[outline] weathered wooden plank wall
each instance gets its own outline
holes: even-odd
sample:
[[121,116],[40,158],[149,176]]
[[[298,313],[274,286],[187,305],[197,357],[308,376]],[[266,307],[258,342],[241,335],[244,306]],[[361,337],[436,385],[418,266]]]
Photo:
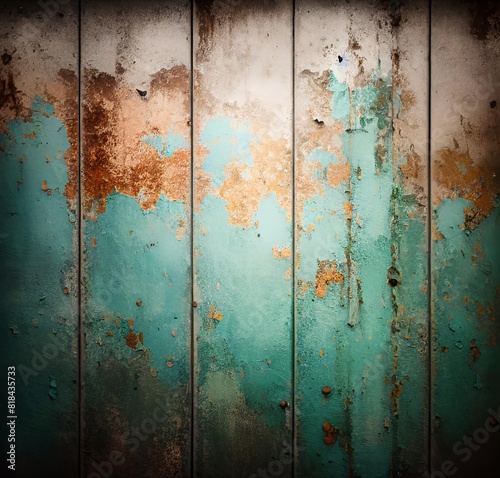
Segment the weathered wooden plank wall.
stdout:
[[[78,455],[78,367],[77,354],[78,332],[77,295],[78,238],[77,229],[78,109],[78,35],[77,31],[78,3],[72,0],[56,8],[49,5],[44,8],[34,2],[12,1],[2,5],[0,20],[1,41],[0,86],[0,208],[1,288],[0,315],[2,319],[2,374],[5,378],[2,387],[2,474],[8,465],[6,451],[15,445],[15,465],[7,472],[19,476],[33,476],[35,469],[39,476],[51,476],[55,462],[63,476],[76,476]],[[7,367],[16,367],[15,384],[15,428],[7,427]]]
[[109,469],[117,476],[157,476],[160,469],[167,476],[188,476],[190,467],[190,305],[188,301],[191,289],[190,254],[190,7],[187,1],[101,2],[88,0],[83,3],[82,20],[83,149],[82,154],[83,217],[84,327],[85,332],[83,390],[83,472],[85,476],[105,476]]
[[292,29],[293,7],[288,0],[261,2],[258,9],[252,2],[197,2],[194,14],[194,168],[194,251],[196,340],[195,371],[195,476],[250,476],[260,469],[290,477],[292,433],[291,408],[293,328],[292,302],[292,62],[293,56]]
[[360,2],[335,7],[333,17],[331,1],[296,1],[296,82],[297,182],[296,205],[297,263],[297,399],[299,444],[305,448],[298,460],[299,476],[323,476],[324,472],[338,476],[386,476],[403,473],[416,475],[425,470],[427,447],[427,319],[426,204],[427,124],[427,6],[425,1],[402,5]]
[[492,1],[418,1],[239,0],[55,1],[14,1],[0,19],[0,153],[2,366],[17,366],[17,472],[21,475],[84,477],[341,476],[352,477],[495,476],[495,456],[500,438],[498,364],[498,260],[499,70],[498,61],[500,8]]
[[498,205],[500,163],[499,112],[496,102],[500,96],[500,67],[496,59],[498,55],[500,10],[497,2],[455,2],[452,10],[444,0],[435,0],[432,4],[432,93],[431,113],[432,131],[433,250],[432,259],[433,295],[432,312],[434,333],[433,348],[433,467],[437,476],[495,476],[498,465],[496,456],[500,443],[499,422],[500,393],[498,340],[500,331],[498,319],[500,282],[499,257],[500,218]]

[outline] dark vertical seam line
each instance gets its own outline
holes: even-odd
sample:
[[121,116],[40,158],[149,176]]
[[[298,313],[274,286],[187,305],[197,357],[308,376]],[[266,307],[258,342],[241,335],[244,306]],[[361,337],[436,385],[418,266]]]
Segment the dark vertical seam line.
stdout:
[[295,36],[296,4],[295,0],[293,0],[292,5],[292,86],[292,184],[292,285],[292,365],[291,370],[292,378],[291,401],[291,411],[292,417],[291,421],[292,431],[292,460],[291,471],[292,477],[296,477],[296,461],[297,457],[296,430],[296,352],[296,335],[297,331],[296,300],[296,203],[296,192],[295,188],[296,174],[296,140],[295,105],[296,87],[295,82],[296,66],[295,61],[296,57],[295,44],[296,38]]
[[428,393],[427,397],[428,403],[428,422],[427,467],[430,476],[432,469],[432,399],[433,395],[432,390],[433,382],[432,378],[433,362],[433,323],[432,302],[433,296],[432,292],[433,288],[432,279],[432,222],[433,218],[432,207],[432,155],[432,126],[431,122],[432,116],[431,104],[432,90],[432,0],[429,0],[428,7],[428,22],[429,26],[428,33],[428,130],[427,184],[427,259],[428,323]]
[[82,287],[83,273],[82,269],[83,263],[83,245],[82,204],[82,146],[81,142],[82,136],[82,1],[78,0],[78,103],[78,127],[77,142],[78,176],[77,213],[78,217],[77,224],[78,241],[77,286],[78,342],[77,350],[78,384],[78,456],[77,460],[78,472],[79,477],[83,477],[83,461],[82,457],[83,451],[83,374],[83,359],[82,355],[83,351],[83,308]]
[[190,147],[191,151],[190,174],[190,279],[191,283],[190,306],[190,477],[195,477],[195,422],[195,342],[194,309],[193,305],[194,299],[194,0],[190,0],[190,5],[191,9],[190,14]]

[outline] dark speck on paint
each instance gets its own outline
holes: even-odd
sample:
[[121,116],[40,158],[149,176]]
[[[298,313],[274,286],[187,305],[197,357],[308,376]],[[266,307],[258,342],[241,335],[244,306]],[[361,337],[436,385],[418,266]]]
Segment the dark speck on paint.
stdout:
[[389,280],[388,278],[388,283],[391,287],[395,287],[398,286],[399,282],[395,279],[394,278],[390,278]]
[[9,64],[11,62],[12,58],[11,54],[5,53],[2,55],[2,63],[5,65]]
[[338,58],[339,63],[342,63],[343,59],[343,57],[339,55]]
[[492,109],[496,107],[496,103],[497,104],[495,100],[494,100],[490,102],[490,106]]

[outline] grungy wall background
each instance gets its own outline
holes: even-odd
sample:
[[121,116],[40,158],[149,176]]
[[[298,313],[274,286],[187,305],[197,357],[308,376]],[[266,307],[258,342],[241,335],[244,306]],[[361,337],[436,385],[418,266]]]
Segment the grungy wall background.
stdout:
[[495,2],[451,1],[230,0],[194,1],[2,0],[0,27],[0,206],[2,369],[7,377],[1,396],[11,426],[4,425],[3,450],[18,476],[111,477],[446,477],[498,476],[496,457],[500,441],[499,321],[499,190],[500,10]]

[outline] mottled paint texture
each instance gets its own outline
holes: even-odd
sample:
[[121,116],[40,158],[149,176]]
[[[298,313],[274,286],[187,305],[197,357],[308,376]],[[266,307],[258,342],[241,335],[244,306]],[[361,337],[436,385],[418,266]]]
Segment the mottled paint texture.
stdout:
[[[18,471],[19,476],[78,476],[78,452],[81,459],[81,476],[251,477],[256,476],[422,477],[430,463],[435,476],[496,476],[498,447],[499,363],[499,127],[498,6],[492,1],[456,0],[407,1],[370,0],[332,4],[329,0],[215,1],[96,1],[72,2],[11,1],[0,21],[5,42],[0,53],[0,208],[2,366],[17,365]],[[82,27],[79,57],[77,29]]]
[[[291,105],[291,39],[288,27],[291,17],[291,5],[284,1],[262,4],[265,12],[255,12],[247,1],[235,8],[230,2],[195,2],[195,58],[194,135],[195,142],[194,169],[194,250],[196,339],[195,358],[195,476],[250,476],[276,462],[282,476],[290,476],[291,454],[291,400],[292,326],[292,174],[290,109]],[[275,95],[276,109],[271,108],[265,98]],[[242,55],[246,66],[234,69]],[[280,453],[286,458],[284,463],[279,461]]]
[[[300,1],[299,6],[297,93],[297,178],[296,189],[297,260],[297,433],[299,444],[305,448],[297,464],[299,476],[388,476],[392,473],[419,473],[425,469],[426,372],[426,224],[425,209],[412,184],[405,183],[404,170],[415,159],[394,134],[401,131],[394,118],[402,118],[412,106],[408,86],[392,55],[383,55],[388,46],[380,39],[378,61],[371,71],[363,65],[369,40],[354,39],[356,27],[366,25],[358,18],[352,22],[347,34],[348,50],[330,57],[343,42],[338,39],[323,49],[323,58],[331,58],[329,70],[316,71],[320,55],[312,50],[308,55],[308,35],[315,22],[323,22],[323,14]],[[377,12],[380,26],[392,14],[389,9]]]
[[[72,475],[76,471],[77,449],[77,437],[75,425],[78,415],[76,400],[77,382],[77,343],[75,262],[72,237],[76,227],[74,214],[68,209],[67,200],[63,193],[68,182],[68,170],[64,158],[70,146],[65,126],[54,114],[54,106],[37,96],[33,101],[29,115],[9,121],[6,133],[0,134],[0,160],[2,171],[0,181],[2,273],[0,278],[2,291],[1,310],[4,345],[8,353],[2,353],[2,367],[16,366],[16,404],[19,417],[16,428],[17,446],[17,473],[29,475],[32,470],[30,463],[35,459],[39,469],[48,473],[52,466],[50,462],[57,460],[61,469]],[[53,454],[57,449],[66,451],[64,458],[60,459]]]
[[[93,452],[83,456],[83,473],[90,474],[111,460],[116,450],[124,455],[113,471],[117,476],[157,476],[160,469],[167,476],[188,476],[190,472],[191,391],[190,386],[190,342],[191,246],[190,221],[191,167],[189,101],[189,8],[181,2],[148,3],[158,14],[141,16],[142,28],[135,28],[138,6],[129,1],[121,11],[103,3],[85,4],[83,30],[83,130],[82,179],[84,310],[84,447]],[[134,44],[147,41],[148,32],[157,32],[162,42],[166,42],[168,33],[177,29],[179,36],[174,43],[152,45],[149,59],[140,64],[121,54]],[[107,62],[94,55],[102,34],[116,49],[106,50],[108,45],[101,45]],[[122,37],[122,21],[130,26],[128,36]],[[103,16],[110,20],[99,29]],[[113,71],[107,71],[108,62],[115,66]],[[142,97],[137,90],[148,93]]]

